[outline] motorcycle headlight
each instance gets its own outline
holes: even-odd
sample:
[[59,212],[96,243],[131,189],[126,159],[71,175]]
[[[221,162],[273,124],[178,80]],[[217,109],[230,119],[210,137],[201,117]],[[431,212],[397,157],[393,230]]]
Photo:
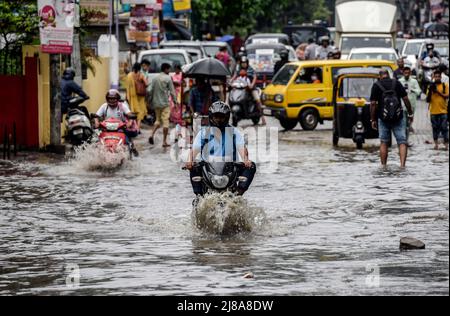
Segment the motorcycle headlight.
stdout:
[[276,96],[275,94],[274,101],[277,103],[281,103],[285,100],[284,99],[283,95],[277,94]]
[[214,186],[215,187],[219,189],[225,189],[229,182],[229,177],[227,176],[219,176],[215,175],[211,177],[211,182]]
[[110,131],[117,131],[119,127],[119,123],[106,123],[105,125],[107,130]]

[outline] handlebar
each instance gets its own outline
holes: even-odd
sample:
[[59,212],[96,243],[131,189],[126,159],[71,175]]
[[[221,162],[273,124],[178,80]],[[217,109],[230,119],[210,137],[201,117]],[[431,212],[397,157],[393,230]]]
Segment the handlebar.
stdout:
[[[197,168],[205,166],[208,163],[204,161],[200,161],[202,162],[194,162],[193,164],[193,168]],[[239,167],[243,167],[246,165],[242,162],[229,162],[233,164],[233,166]],[[184,167],[182,167],[182,170],[188,170],[188,168]]]

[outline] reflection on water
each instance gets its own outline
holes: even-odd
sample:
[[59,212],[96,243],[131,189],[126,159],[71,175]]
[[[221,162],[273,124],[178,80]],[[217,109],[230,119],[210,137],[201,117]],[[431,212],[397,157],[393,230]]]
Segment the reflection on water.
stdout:
[[[375,141],[369,142],[367,150],[356,151],[351,143],[343,142],[343,148],[332,148],[330,129],[322,129],[312,133],[294,132],[282,133],[280,142],[279,169],[272,174],[258,174],[242,205],[248,210],[260,210],[261,219],[251,232],[227,237],[198,230],[191,217],[193,196],[187,173],[169,161],[168,154],[158,148],[150,149],[142,142],[139,147],[142,156],[112,173],[90,171],[72,160],[64,161],[37,155],[31,159],[0,163],[0,294],[111,294],[161,295],[166,294],[224,295],[235,294],[267,294],[315,295],[448,294],[449,245],[448,241],[449,219],[449,153],[432,151],[423,141],[415,140],[406,171],[398,168],[398,154],[393,149],[387,170],[380,169]],[[406,235],[425,241],[427,248],[423,251],[399,252],[399,239]],[[379,267],[380,285],[375,287],[367,282],[372,266]],[[79,268],[80,286],[71,284],[67,268],[74,265]],[[242,278],[248,272],[253,272],[255,279]]]

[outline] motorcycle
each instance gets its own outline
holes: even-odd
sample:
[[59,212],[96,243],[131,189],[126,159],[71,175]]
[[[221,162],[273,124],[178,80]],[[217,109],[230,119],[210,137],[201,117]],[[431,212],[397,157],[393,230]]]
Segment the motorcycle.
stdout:
[[421,80],[421,85],[424,93],[428,93],[427,92],[429,86],[433,81],[433,74],[435,70],[439,67],[440,63],[441,62],[437,61],[430,60],[429,62],[425,62],[423,63],[420,75]]
[[193,177],[192,182],[202,182],[204,196],[202,198],[198,197],[193,201],[193,220],[197,228],[209,233],[230,236],[242,232],[251,232],[253,224],[251,214],[245,211],[246,205],[241,205],[242,201],[233,194],[237,191],[238,183],[247,181],[247,177],[239,176],[239,170],[243,165],[242,163],[224,162],[202,162],[194,164],[194,168],[202,168],[201,176]]
[[232,110],[232,123],[234,127],[237,127],[239,121],[246,119],[252,120],[253,124],[256,125],[258,124],[261,118],[261,114],[252,96],[249,92],[249,88],[248,83],[240,80],[235,80],[231,85],[231,90],[229,98],[229,103]]
[[132,158],[132,147],[131,142],[127,142],[127,138],[125,132],[126,124],[120,120],[114,118],[110,118],[100,123],[100,133],[98,137],[99,143],[105,148],[107,152],[116,154],[121,153],[128,153],[130,161]]
[[66,116],[66,122],[67,132],[66,137],[73,146],[79,146],[84,143],[89,142],[93,134],[93,130],[88,110],[83,106],[80,105],[88,99],[80,97],[70,99],[68,112]]
[[243,166],[243,163],[227,162],[199,162],[194,165],[194,168],[201,168],[202,172],[202,176],[192,178],[192,182],[201,182],[203,186],[203,191],[205,194],[209,192],[216,192],[221,193],[227,191],[234,193],[236,193],[239,182],[243,182],[248,181],[246,177],[239,176],[239,168]]

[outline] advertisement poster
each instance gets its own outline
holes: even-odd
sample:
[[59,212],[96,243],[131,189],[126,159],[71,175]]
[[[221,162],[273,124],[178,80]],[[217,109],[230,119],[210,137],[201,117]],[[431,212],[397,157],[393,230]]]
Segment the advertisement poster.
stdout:
[[253,68],[254,68],[256,72],[263,73],[268,73],[273,72],[274,68],[274,50],[272,49],[260,49],[255,51],[257,52],[253,56],[249,56],[250,63]]
[[109,25],[110,21],[110,0],[80,0],[80,5],[82,8],[90,10],[93,13],[89,17],[89,23],[93,25]]
[[128,36],[131,41],[144,42],[151,42],[151,37],[153,26],[153,9],[146,8],[144,5],[136,5],[131,12],[129,24],[129,36]]
[[56,54],[72,54],[73,34],[75,18],[75,0],[56,1],[48,0],[38,0],[38,12],[40,19],[39,25],[41,48],[42,52]]
[[191,11],[191,0],[172,0],[173,2],[173,7],[175,12],[178,13],[183,12],[187,12]]

